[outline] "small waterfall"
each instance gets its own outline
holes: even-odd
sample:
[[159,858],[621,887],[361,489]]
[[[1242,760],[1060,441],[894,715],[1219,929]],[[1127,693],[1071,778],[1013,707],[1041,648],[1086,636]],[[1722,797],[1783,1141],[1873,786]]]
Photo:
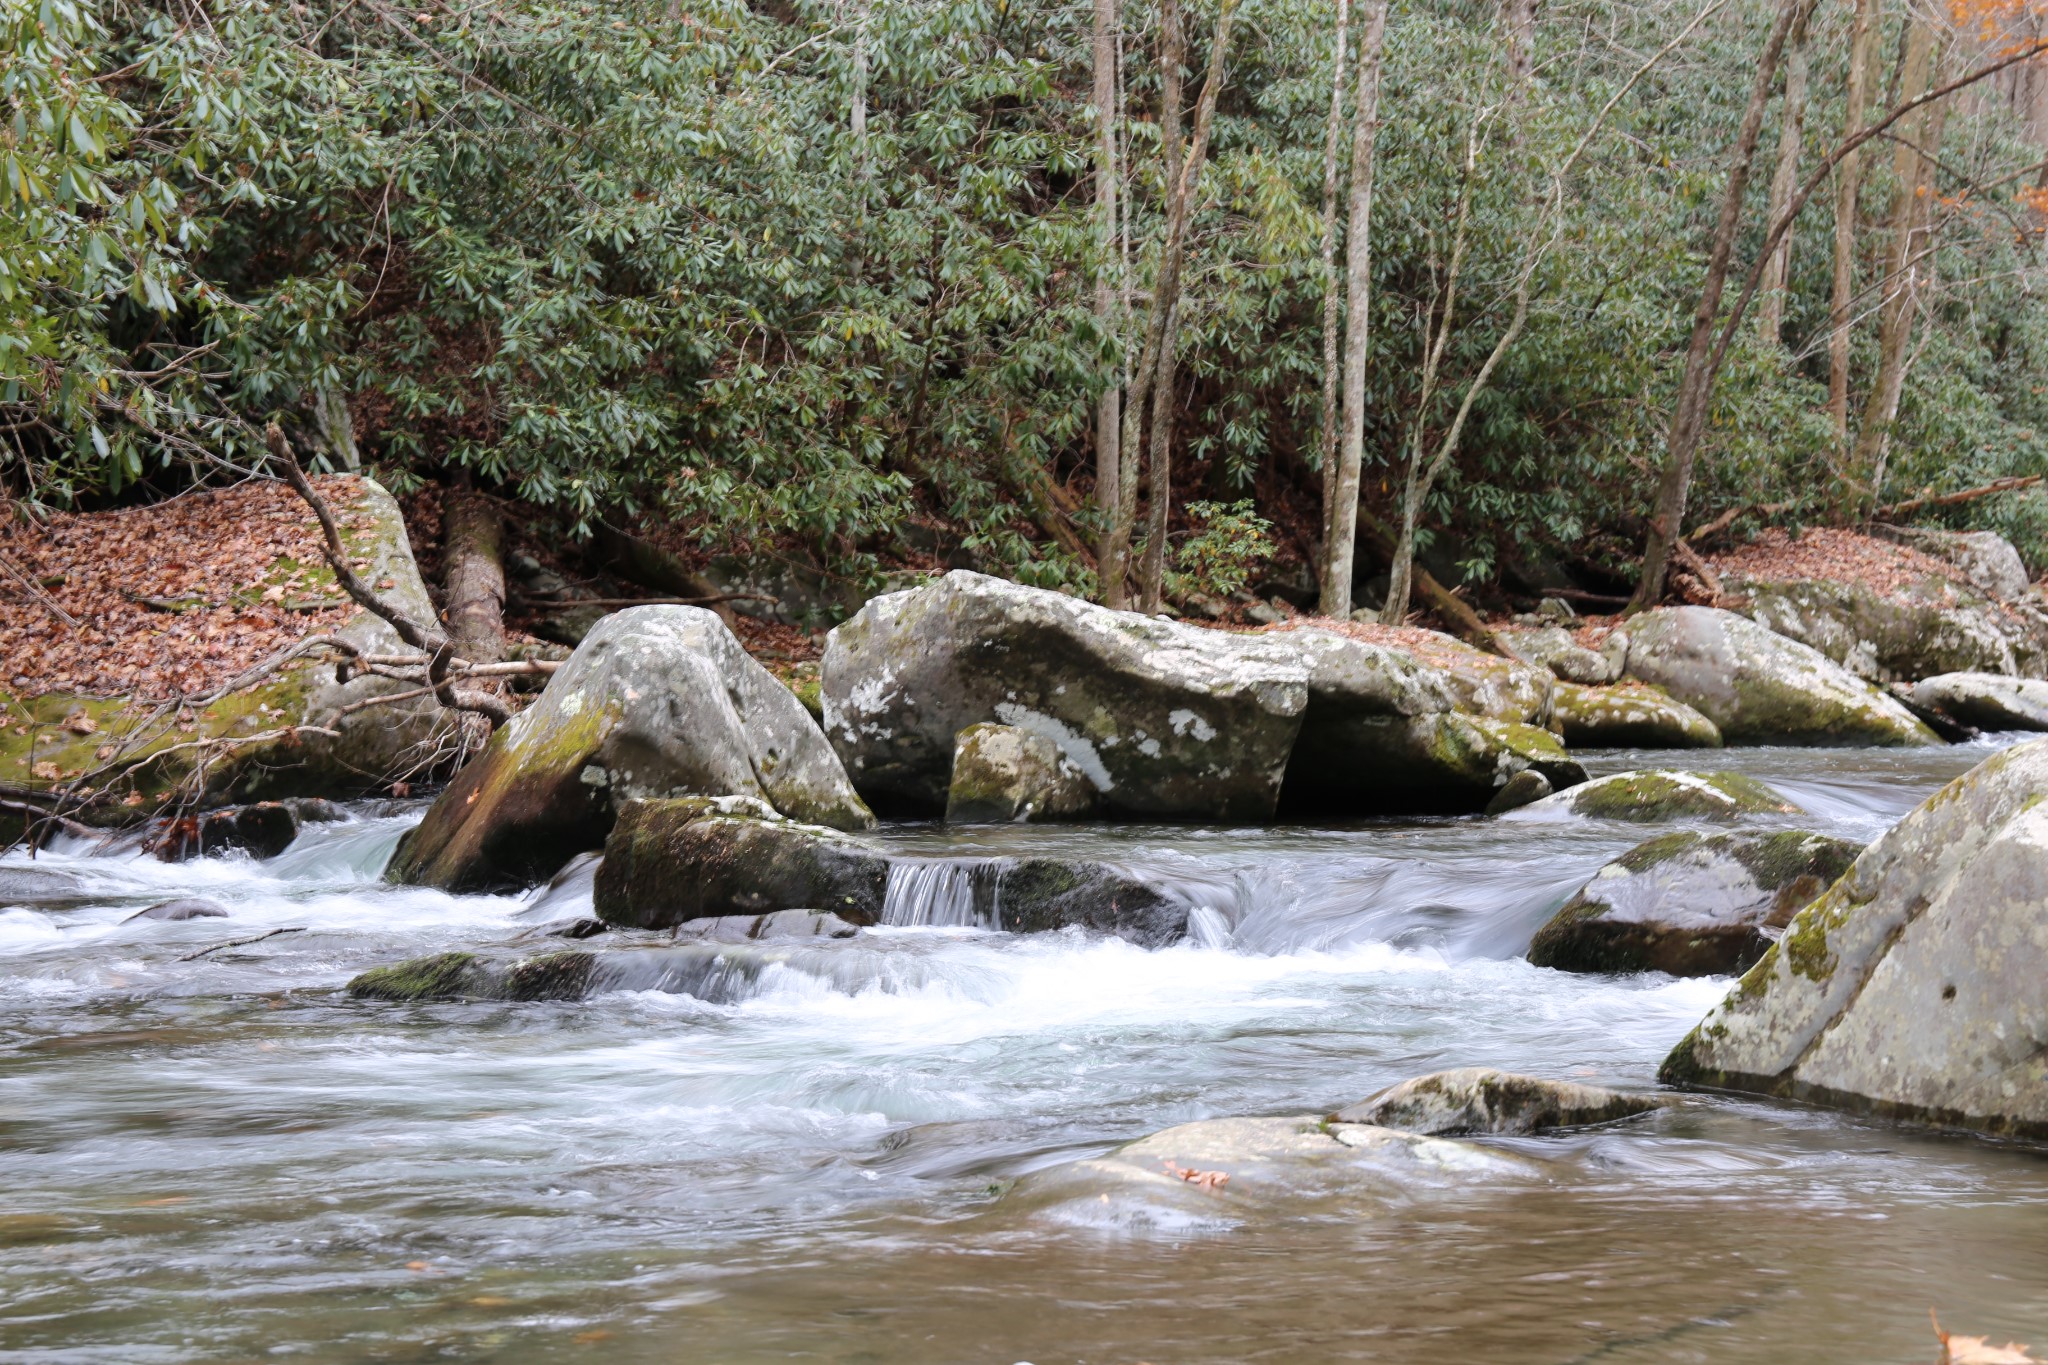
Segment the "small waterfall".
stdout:
[[977,881],[985,865],[972,860],[948,859],[924,861],[899,858],[891,863],[885,890],[882,923],[893,926],[991,927],[994,919],[977,905]]

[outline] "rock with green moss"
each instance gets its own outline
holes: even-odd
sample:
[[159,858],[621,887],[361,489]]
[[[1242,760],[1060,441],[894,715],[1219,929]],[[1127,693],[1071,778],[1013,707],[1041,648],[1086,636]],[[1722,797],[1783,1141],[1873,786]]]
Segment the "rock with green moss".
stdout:
[[1931,710],[1964,726],[1993,731],[2048,731],[2048,682],[1977,672],[1956,672],[1924,679],[1911,688],[1907,698],[1915,705]]
[[1937,572],[1878,588],[1856,580],[1729,578],[1722,585],[1748,616],[1777,633],[1810,646],[1864,679],[1880,682],[1912,681],[1944,673],[1964,671],[2039,675],[2048,658],[2048,631],[2035,615],[1997,603],[1966,583]]
[[1650,769],[1606,775],[1533,804],[1516,813],[1517,818],[1568,816],[1645,823],[1682,819],[1730,820],[1745,816],[1798,814],[1799,808],[1767,785],[1741,773]]
[[1434,1136],[1523,1135],[1609,1123],[1660,1108],[1658,1100],[1603,1088],[1475,1067],[1444,1071],[1398,1083],[1331,1115],[1331,1123],[1357,1123]]
[[858,790],[886,808],[934,815],[945,808],[958,732],[979,722],[1012,725],[1048,740],[1093,785],[1105,815],[1257,822],[1272,816],[1307,694],[1306,670],[1296,652],[1264,636],[1240,636],[1100,607],[1079,599],[966,571],[956,571],[922,588],[876,597],[830,635],[823,660],[824,727]]
[[1791,918],[1845,872],[1862,848],[1854,842],[1804,832],[1784,831],[1766,834],[1675,832],[1644,842],[1601,869],[1534,937],[1527,956],[1533,965],[1575,972],[1604,973],[1660,971],[1676,976],[1740,974],[1760,959]]
[[1087,818],[1095,809],[1096,791],[1083,774],[1044,736],[1012,726],[980,723],[963,729],[957,737],[945,818],[950,823],[1030,823]]
[[749,796],[795,819],[851,830],[874,823],[817,727],[792,693],[748,655],[717,615],[695,607],[647,606],[604,617],[551,679],[539,699],[495,734],[483,754],[462,769],[398,850],[387,875],[391,880],[465,891],[511,888],[546,878],[579,852],[601,846],[622,806],[640,797]]
[[1553,708],[1553,724],[1568,746],[1591,748],[1720,748],[1722,736],[1712,721],[1693,708],[1671,698],[1660,689],[1636,682],[1592,688],[1562,681],[1557,684]]
[[881,919],[888,876],[888,860],[872,846],[832,829],[786,819],[760,801],[743,798],[628,801],[611,832],[593,886],[595,913],[608,923],[644,928],[668,928],[693,920],[801,909],[828,910],[855,924],[873,924]]
[[1825,746],[1912,746],[1941,742],[1897,700],[1814,649],[1735,613],[1690,605],[1649,611],[1631,621],[1627,671],[1634,679],[1654,685],[1715,723],[1725,743]]
[[1584,686],[1602,686],[1618,681],[1624,671],[1628,638],[1625,631],[1610,631],[1594,648],[1580,643],[1574,633],[1560,626],[1512,627],[1497,628],[1495,635],[1503,649],[1518,660],[1546,669],[1559,679]]
[[348,993],[358,998],[407,1002],[462,999],[522,1001],[583,999],[590,992],[596,956],[582,950],[561,950],[509,963],[494,962],[469,952],[441,953],[363,972],[348,982]]
[[1669,1084],[1780,1096],[1865,1113],[2035,1139],[2048,1138],[2048,921],[2041,908],[2048,881],[2048,740],[2037,740],[1997,754],[1932,796],[1864,851],[1844,876],[1793,919],[1780,940],[1667,1058],[1659,1076]]

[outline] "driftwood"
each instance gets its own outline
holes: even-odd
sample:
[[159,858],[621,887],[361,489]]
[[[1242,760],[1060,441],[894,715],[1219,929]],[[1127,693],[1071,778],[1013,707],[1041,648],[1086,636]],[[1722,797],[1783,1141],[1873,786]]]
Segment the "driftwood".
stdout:
[[2044,474],[2003,478],[1978,487],[1940,495],[1928,494],[1875,509],[1875,516],[1879,518],[1891,518],[1931,508],[1951,506],[2006,492],[2029,488],[2043,483]]

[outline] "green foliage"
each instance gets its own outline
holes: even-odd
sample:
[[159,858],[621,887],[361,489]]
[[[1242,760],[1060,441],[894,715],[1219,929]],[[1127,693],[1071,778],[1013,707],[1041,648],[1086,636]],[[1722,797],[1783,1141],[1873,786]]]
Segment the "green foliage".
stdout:
[[1184,508],[1192,531],[1173,551],[1174,568],[1169,571],[1168,588],[1177,597],[1196,593],[1225,598],[1245,588],[1255,570],[1270,560],[1273,554],[1272,523],[1257,514],[1253,501],[1246,500],[1227,505],[1206,501],[1192,502]]

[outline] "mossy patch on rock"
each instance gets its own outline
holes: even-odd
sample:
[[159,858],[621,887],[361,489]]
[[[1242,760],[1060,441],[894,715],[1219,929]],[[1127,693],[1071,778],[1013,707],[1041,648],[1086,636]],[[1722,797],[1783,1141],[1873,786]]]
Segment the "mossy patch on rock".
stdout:
[[1635,822],[1651,822],[1679,819],[1732,819],[1749,815],[1796,814],[1799,808],[1762,782],[1741,773],[1668,770],[1636,770],[1598,778],[1534,804],[1517,813],[1522,816],[1561,815]]
[[1722,743],[1720,731],[1708,717],[1644,683],[1627,683],[1594,688],[1561,681],[1557,686],[1553,709],[1554,726],[1569,746],[1591,748],[1716,748]]
[[491,1000],[526,1001],[583,999],[590,991],[596,959],[592,953],[578,950],[561,950],[508,963],[492,962],[470,952],[443,953],[365,971],[348,982],[347,992],[356,998],[409,1002],[436,1000]]

